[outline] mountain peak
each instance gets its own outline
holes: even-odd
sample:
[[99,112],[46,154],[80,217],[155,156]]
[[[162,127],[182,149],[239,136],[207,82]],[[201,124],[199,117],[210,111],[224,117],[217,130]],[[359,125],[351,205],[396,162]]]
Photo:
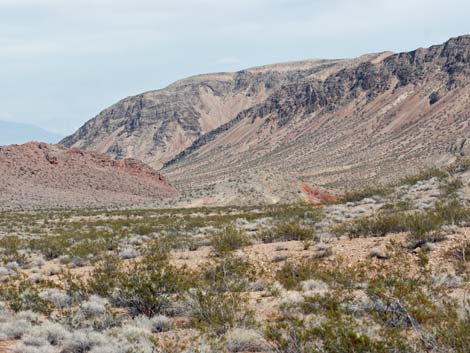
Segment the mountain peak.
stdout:
[[468,137],[470,128],[466,122],[469,114],[470,36],[464,35],[432,47],[397,54],[386,52],[364,55],[355,59],[309,60],[262,66],[233,73],[221,73],[198,76],[182,80],[164,89],[129,98],[109,108],[88,122],[74,134],[63,140],[63,144],[106,153],[116,159],[130,157],[140,159],[156,168],[163,168],[171,180],[190,194],[217,198],[217,203],[244,202],[271,202],[295,199],[300,180],[319,185],[343,186],[398,177],[435,161],[445,162],[454,158],[448,149],[456,140]]

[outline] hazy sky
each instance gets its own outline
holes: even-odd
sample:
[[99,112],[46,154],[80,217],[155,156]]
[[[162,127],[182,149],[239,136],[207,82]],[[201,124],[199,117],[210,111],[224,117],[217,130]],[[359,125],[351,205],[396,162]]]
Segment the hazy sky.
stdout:
[[230,0],[0,0],[0,120],[32,123],[64,134],[70,133],[108,106],[127,96],[162,87],[178,79],[195,74],[217,71],[233,71],[257,65],[310,58],[354,57],[365,53],[388,50],[403,51],[440,43],[453,36],[470,33],[470,0]]

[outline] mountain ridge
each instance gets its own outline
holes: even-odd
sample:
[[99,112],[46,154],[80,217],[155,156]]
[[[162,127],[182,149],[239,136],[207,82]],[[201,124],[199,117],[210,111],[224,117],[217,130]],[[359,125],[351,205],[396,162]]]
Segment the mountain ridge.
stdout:
[[[303,182],[343,189],[370,182],[386,182],[426,166],[450,163],[455,157],[455,147],[462,153],[468,149],[470,102],[469,82],[470,72],[470,35],[452,38],[442,44],[395,54],[388,52],[364,55],[355,59],[302,61],[291,67],[287,64],[276,64],[222,75],[224,80],[233,74],[231,82],[215,79],[190,78],[169,86],[174,92],[157,91],[167,97],[156,101],[150,118],[147,103],[114,119],[122,119],[128,128],[124,140],[115,127],[103,135],[102,122],[113,122],[112,116],[100,115],[92,120],[102,138],[112,141],[106,152],[115,158],[134,155],[161,169],[187,197],[184,201],[193,204],[264,203],[293,201],[299,197],[299,184]],[[82,145],[96,150],[98,138],[86,140],[86,128],[64,141],[69,145]],[[171,153],[150,154],[140,147],[149,141],[145,129],[158,128],[151,145]],[[201,107],[207,108],[205,118],[213,121],[211,126],[201,129]],[[159,109],[162,105],[170,109],[163,114],[165,124],[160,124]],[[177,122],[185,133],[175,134],[169,127]],[[214,98],[218,104],[205,105]],[[179,136],[180,144],[174,144],[175,136]],[[212,92],[204,97],[200,90]],[[233,104],[238,99],[243,104]]]
[[43,141],[49,143],[56,143],[64,137],[57,133],[46,130],[34,125],[24,123],[20,123],[8,121],[0,120],[0,145],[4,145],[19,144],[25,143],[29,141],[38,140]]

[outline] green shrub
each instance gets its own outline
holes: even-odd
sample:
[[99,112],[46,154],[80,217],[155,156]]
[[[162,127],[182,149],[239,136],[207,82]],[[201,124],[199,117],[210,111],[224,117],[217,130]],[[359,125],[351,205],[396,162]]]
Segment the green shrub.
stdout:
[[417,212],[407,215],[405,219],[407,229],[410,233],[410,237],[414,243],[414,247],[418,246],[426,242],[434,242],[442,239],[441,228],[445,222],[443,218],[437,213],[432,211],[426,212]]
[[438,202],[435,207],[435,213],[442,219],[445,224],[460,225],[461,223],[470,221],[470,209],[462,204],[462,203],[455,199],[450,199],[450,200]]
[[346,193],[343,199],[344,202],[353,202],[360,201],[367,198],[374,196],[388,196],[393,192],[393,188],[385,186],[369,186],[362,189]]
[[277,225],[273,228],[265,231],[260,235],[260,238],[263,243],[267,243],[287,241],[305,241],[314,240],[315,236],[314,229],[310,227],[303,226],[296,222],[282,223]]
[[227,291],[238,292],[245,291],[250,281],[256,280],[259,274],[257,274],[254,267],[250,263],[243,259],[229,255],[218,259],[216,261],[213,265],[208,265],[205,270],[201,273],[201,283],[203,283],[205,287],[209,287],[219,292],[225,292]]
[[91,279],[88,282],[88,288],[91,293],[111,298],[111,300],[116,306],[121,307],[128,308],[132,316],[145,315],[150,317],[161,313],[171,305],[171,296],[184,291],[189,285],[189,274],[182,269],[178,269],[172,266],[163,264],[156,264],[156,266],[151,266],[147,263],[137,263],[130,267],[125,267],[120,263],[116,261],[102,263],[102,266],[96,268]]
[[217,335],[221,335],[233,328],[246,326],[253,323],[253,313],[247,307],[247,302],[240,292],[219,292],[210,288],[204,289],[198,288],[188,292],[188,299],[190,304],[192,321],[194,326],[199,329],[205,331],[211,331]]
[[215,235],[211,239],[211,244],[216,255],[220,256],[224,256],[235,250],[239,249],[249,244],[249,243],[246,237],[242,232],[231,226],[224,229],[226,230]]
[[379,213],[373,216],[358,218],[350,222],[344,223],[333,227],[332,231],[337,235],[347,235],[352,238],[356,238],[362,236],[384,236],[388,233],[395,232],[399,232],[407,230],[406,224],[404,222],[403,214],[399,213]]
[[430,168],[421,171],[417,174],[404,177],[399,184],[403,184],[414,185],[420,181],[423,181],[428,180],[434,178],[443,179],[447,177],[448,173],[445,171],[441,169],[435,168]]
[[313,278],[314,274],[314,268],[311,264],[306,262],[298,263],[286,262],[276,273],[276,280],[280,282],[286,290],[300,289],[300,283],[309,279]]
[[400,353],[407,353],[412,351],[411,347],[406,344],[403,338],[397,335],[389,337],[385,337],[381,340],[372,338],[365,334],[356,331],[357,326],[352,318],[344,317],[336,317],[330,318],[318,325],[312,325],[307,321],[294,316],[289,316],[283,318],[272,324],[268,325],[265,335],[278,352],[299,353],[313,352],[334,353],[349,353],[353,352],[362,353],[374,352],[375,353],[387,353],[391,352]]
[[444,181],[441,185],[441,191],[443,195],[447,196],[451,196],[455,195],[458,191],[460,189],[463,187],[463,182],[461,178],[448,178],[448,179]]
[[52,307],[49,302],[42,299],[39,295],[41,288],[47,287],[47,283],[44,284],[45,286],[34,285],[29,282],[26,277],[20,277],[13,281],[1,284],[0,287],[0,301],[4,301],[14,312],[29,310],[45,314],[50,314]]

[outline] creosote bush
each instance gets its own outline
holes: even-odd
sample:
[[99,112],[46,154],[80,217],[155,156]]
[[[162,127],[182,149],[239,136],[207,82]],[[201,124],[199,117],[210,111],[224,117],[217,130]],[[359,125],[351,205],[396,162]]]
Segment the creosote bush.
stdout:
[[315,232],[313,228],[308,226],[303,225],[298,222],[285,222],[278,224],[273,228],[265,231],[260,235],[260,239],[263,243],[267,243],[287,241],[310,241],[315,239]]
[[342,201],[345,202],[354,202],[363,200],[363,199],[375,196],[385,196],[390,195],[394,190],[390,187],[386,186],[382,186],[369,186],[355,191],[347,192],[344,197]]
[[214,235],[211,238],[211,244],[214,250],[215,254],[219,256],[223,256],[233,251],[241,248],[249,244],[246,235],[241,231],[231,226],[224,229],[224,231]]
[[403,184],[414,185],[419,182],[435,178],[442,180],[448,177],[448,172],[442,169],[436,168],[427,168],[429,169],[425,169],[414,175],[407,176],[403,178],[399,184]]
[[364,236],[384,236],[388,233],[399,232],[410,232],[411,239],[416,244],[421,244],[427,242],[433,242],[443,239],[440,231],[443,225],[450,225],[459,224],[470,221],[470,210],[455,199],[450,200],[437,203],[434,209],[426,211],[379,212],[372,216],[358,218],[352,221],[337,225],[332,228],[333,233],[337,235],[347,235],[352,238]]

